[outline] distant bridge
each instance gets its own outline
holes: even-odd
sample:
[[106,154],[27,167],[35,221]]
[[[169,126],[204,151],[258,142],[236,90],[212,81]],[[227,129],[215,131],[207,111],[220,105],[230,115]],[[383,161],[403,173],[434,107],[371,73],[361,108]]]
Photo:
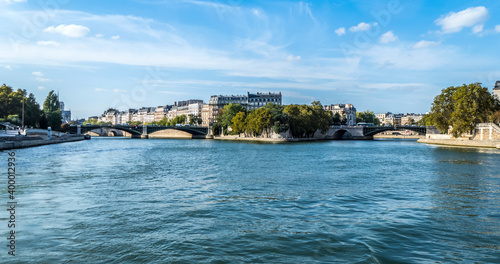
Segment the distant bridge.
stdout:
[[418,133],[424,135],[428,133],[433,134],[439,134],[439,131],[435,127],[425,126],[363,126],[332,126],[326,133],[326,138],[333,139],[342,139],[347,132],[354,139],[373,139],[373,136],[376,134],[388,131],[410,130]]
[[194,137],[199,138],[203,138],[207,136],[209,132],[209,127],[180,126],[142,126],[120,125],[82,125],[84,126],[77,125],[73,125],[69,127],[69,132],[73,134],[83,134],[90,131],[103,128],[110,128],[120,130],[128,133],[132,135],[132,138],[148,138],[148,135],[158,131],[167,130],[173,130],[185,132],[190,134]]

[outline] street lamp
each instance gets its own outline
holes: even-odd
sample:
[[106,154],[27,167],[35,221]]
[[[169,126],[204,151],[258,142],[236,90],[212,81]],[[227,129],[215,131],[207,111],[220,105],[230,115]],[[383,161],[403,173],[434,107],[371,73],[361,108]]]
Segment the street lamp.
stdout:
[[23,93],[22,104],[22,127],[24,130],[24,122],[25,108],[24,110],[25,106],[25,98]]

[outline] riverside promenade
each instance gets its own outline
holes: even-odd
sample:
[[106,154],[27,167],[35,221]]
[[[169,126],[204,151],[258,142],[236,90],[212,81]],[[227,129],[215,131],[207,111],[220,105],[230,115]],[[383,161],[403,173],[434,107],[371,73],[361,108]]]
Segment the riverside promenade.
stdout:
[[476,126],[475,132],[471,135],[455,138],[451,135],[447,134],[428,134],[425,138],[417,140],[420,143],[424,143],[428,144],[453,146],[464,147],[496,148],[500,148],[500,128],[498,125],[491,123],[481,123]]
[[47,134],[47,130],[37,129],[28,129],[22,133],[18,130],[14,130],[0,131],[0,150],[16,149],[23,148],[33,147],[45,145],[56,144],[70,142],[80,141],[86,138],[82,135],[70,135],[58,132],[53,132],[49,140]]

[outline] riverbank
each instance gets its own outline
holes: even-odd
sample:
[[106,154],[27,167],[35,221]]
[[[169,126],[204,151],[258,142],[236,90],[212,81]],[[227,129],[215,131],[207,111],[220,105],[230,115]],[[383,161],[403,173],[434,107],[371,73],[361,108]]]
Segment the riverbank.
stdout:
[[298,142],[317,141],[327,141],[334,140],[331,138],[320,138],[316,137],[310,138],[276,138],[278,137],[270,138],[248,137],[240,137],[236,136],[232,135],[234,136],[221,136],[213,137],[213,139],[217,140],[238,141],[244,141],[265,142],[273,143],[288,142]]
[[63,143],[70,142],[80,141],[85,139],[83,135],[79,136],[75,135],[67,135],[59,137],[53,137],[52,139],[48,139],[40,137],[29,137],[25,136],[13,137],[6,137],[0,138],[0,150],[4,150],[24,148],[40,146],[46,145]]
[[375,140],[376,139],[380,138],[383,139],[424,139],[425,137],[426,136],[414,135],[408,135],[410,136],[402,135],[390,135],[378,134],[373,136]]
[[500,150],[500,140],[480,140],[460,139],[462,138],[454,139],[435,139],[423,138],[425,139],[420,139],[416,142],[421,143],[437,145],[457,146],[460,147],[470,147],[491,148],[499,148]]

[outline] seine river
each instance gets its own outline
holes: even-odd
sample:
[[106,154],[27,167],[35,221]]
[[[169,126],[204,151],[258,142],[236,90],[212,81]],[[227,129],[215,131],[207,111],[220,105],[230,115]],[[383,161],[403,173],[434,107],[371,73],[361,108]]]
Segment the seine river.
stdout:
[[[500,263],[500,150],[454,148],[425,145],[412,140],[346,141],[273,144],[196,140],[93,138],[93,140],[16,150],[17,203],[16,216],[16,257],[7,254],[8,211],[4,209],[0,215],[0,229],[3,237],[0,249],[0,263],[415,263]],[[0,201],[7,207],[7,152],[1,152],[4,176]]]

